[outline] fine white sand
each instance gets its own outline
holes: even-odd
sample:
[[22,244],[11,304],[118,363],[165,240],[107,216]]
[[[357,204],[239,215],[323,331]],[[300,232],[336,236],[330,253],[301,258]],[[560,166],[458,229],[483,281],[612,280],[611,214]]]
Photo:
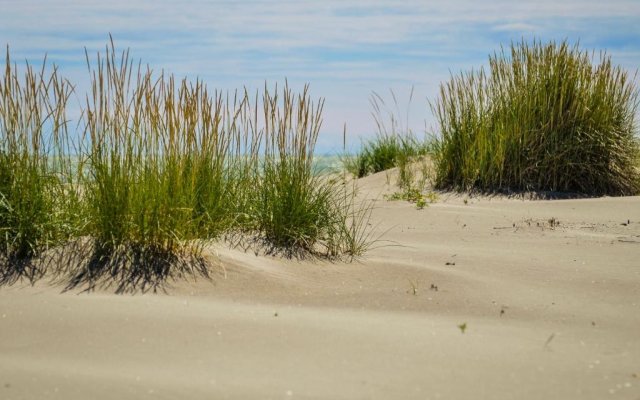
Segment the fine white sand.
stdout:
[[212,249],[226,269],[215,269],[212,281],[173,282],[165,294],[116,295],[104,290],[88,294],[66,292],[41,280],[34,286],[19,284],[0,288],[0,399],[292,399],[297,398],[360,399],[640,399],[640,197],[540,201],[441,194],[437,202],[420,211],[408,203],[383,201],[382,194],[395,190],[382,173],[359,181],[361,193],[378,201],[370,223],[383,240],[361,260],[353,263],[284,260],[220,246]]

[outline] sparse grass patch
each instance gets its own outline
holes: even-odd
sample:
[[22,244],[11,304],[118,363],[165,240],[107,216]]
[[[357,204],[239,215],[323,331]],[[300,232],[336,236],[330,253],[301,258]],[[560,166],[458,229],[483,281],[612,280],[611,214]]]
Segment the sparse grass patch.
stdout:
[[411,187],[404,190],[397,191],[389,195],[384,196],[385,199],[391,201],[403,200],[411,203],[415,203],[417,209],[423,209],[430,204],[437,202],[438,197],[437,193],[433,192],[424,192],[416,188]]
[[593,195],[627,195],[640,193],[640,173],[636,167],[640,148],[634,119],[638,108],[638,91],[634,78],[621,68],[613,65],[609,56],[602,52],[598,57],[565,42],[535,43],[528,44],[523,41],[489,57],[489,68],[453,76],[450,81],[441,85],[440,96],[432,107],[440,127],[440,136],[435,145],[436,187],[464,190],[475,189],[490,191],[503,190],[529,190],[575,192]]

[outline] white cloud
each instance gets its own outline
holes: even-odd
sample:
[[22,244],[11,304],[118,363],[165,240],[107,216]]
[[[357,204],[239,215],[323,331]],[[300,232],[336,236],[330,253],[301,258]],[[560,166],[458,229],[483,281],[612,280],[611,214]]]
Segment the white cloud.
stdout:
[[535,25],[523,22],[514,22],[510,23],[498,25],[493,28],[494,31],[505,32],[534,32],[540,30],[540,27]]

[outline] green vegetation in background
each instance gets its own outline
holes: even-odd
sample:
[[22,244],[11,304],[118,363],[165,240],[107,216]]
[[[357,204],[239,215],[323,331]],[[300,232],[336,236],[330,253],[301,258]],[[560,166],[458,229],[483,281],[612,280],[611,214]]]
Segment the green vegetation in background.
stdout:
[[631,195],[640,192],[640,174],[637,162],[640,149],[634,120],[638,107],[638,91],[634,80],[625,70],[612,65],[610,57],[603,53],[596,57],[564,41],[558,44],[554,42],[528,44],[523,41],[489,57],[489,71],[482,69],[452,77],[450,81],[441,85],[439,99],[431,106],[440,125],[440,136],[436,142],[434,154],[437,187],[464,190],[530,190],[576,192],[593,195]]
[[[429,149],[428,142],[420,141],[408,127],[408,114],[404,126],[399,118],[398,103],[393,90],[391,94],[394,104],[395,110],[390,110],[381,96],[374,92],[371,98],[372,114],[376,124],[377,130],[375,138],[363,142],[361,150],[356,155],[350,156],[344,156],[344,166],[347,171],[356,177],[363,177],[370,174],[380,172],[398,166],[414,158],[427,154]],[[412,89],[409,100],[410,105],[413,94]]]
[[[394,105],[394,109],[390,109],[380,95],[374,93],[371,98],[372,112],[377,128],[376,138],[363,143],[361,151],[354,156],[343,156],[343,164],[345,169],[354,176],[358,178],[370,174],[388,170],[397,167],[398,174],[397,185],[400,190],[384,197],[389,200],[403,200],[416,204],[416,209],[422,209],[438,198],[433,192],[426,193],[426,188],[430,173],[426,156],[431,153],[432,143],[431,139],[420,141],[408,128],[408,109],[404,125],[402,124],[396,94],[391,90],[391,95]],[[413,93],[413,88],[409,98],[409,106],[411,103]],[[416,173],[420,171],[420,176]]]

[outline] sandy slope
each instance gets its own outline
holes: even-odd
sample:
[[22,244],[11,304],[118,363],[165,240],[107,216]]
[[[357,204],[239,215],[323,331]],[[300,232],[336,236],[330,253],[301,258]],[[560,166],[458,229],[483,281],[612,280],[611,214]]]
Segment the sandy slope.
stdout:
[[[498,198],[464,198],[460,196],[441,196],[438,202],[421,211],[406,202],[378,201],[372,221],[377,231],[386,233],[382,243],[358,263],[338,264],[316,261],[284,261],[220,247],[216,250],[227,271],[217,270],[212,281],[176,282],[167,295],[60,294],[60,289],[39,282],[35,287],[20,285],[0,288],[0,399],[244,398],[415,399],[640,399],[640,197],[547,201],[527,201]],[[361,180],[362,194],[378,199],[388,188],[384,174]],[[550,227],[552,217],[560,224]]]

